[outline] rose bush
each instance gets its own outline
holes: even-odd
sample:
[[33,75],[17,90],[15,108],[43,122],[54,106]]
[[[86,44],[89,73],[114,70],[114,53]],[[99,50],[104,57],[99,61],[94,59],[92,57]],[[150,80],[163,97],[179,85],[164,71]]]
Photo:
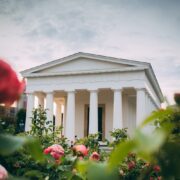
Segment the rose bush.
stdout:
[[9,105],[13,104],[20,96],[23,91],[25,86],[25,82],[24,80],[20,81],[19,80],[17,76],[15,71],[13,70],[9,64],[4,61],[0,59],[0,103],[5,103],[3,104]]

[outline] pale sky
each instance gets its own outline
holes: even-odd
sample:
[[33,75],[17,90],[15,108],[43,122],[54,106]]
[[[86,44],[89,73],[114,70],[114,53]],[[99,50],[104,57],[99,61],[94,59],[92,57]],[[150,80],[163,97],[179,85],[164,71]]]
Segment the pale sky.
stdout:
[[154,70],[163,93],[168,99],[173,104],[173,92],[180,92],[180,0],[0,0],[0,57],[7,59],[17,72],[18,72],[34,66],[78,52],[84,52],[129,59],[148,62],[152,64]]

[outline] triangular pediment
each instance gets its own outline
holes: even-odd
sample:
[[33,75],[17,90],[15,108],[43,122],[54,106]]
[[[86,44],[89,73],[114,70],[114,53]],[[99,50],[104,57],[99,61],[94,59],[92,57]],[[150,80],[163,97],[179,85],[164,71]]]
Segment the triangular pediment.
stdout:
[[109,57],[97,55],[84,53],[79,53],[69,56],[53,61],[21,72],[24,77],[26,77],[36,75],[48,75],[59,74],[59,75],[64,73],[66,74],[70,73],[71,74],[91,72],[91,73],[96,72],[94,73],[117,70],[122,70],[138,68],[147,67],[147,63],[143,63],[143,62],[121,59]]
[[101,61],[93,59],[82,58],[78,58],[67,62],[62,63],[58,65],[54,66],[38,71],[34,72],[35,73],[52,73],[67,72],[84,71],[91,71],[96,70],[94,71],[101,70],[119,69],[130,67],[134,67],[132,65],[128,65],[124,64]]

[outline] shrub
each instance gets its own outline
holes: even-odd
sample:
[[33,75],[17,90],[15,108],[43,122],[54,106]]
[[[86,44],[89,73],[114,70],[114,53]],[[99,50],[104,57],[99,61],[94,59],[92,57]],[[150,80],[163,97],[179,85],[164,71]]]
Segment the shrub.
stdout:
[[110,135],[112,136],[113,140],[113,142],[109,145],[114,146],[128,139],[127,130],[127,128],[122,128],[124,129],[115,129],[114,131],[110,131]]
[[24,109],[19,109],[16,115],[16,133],[24,132],[25,124],[26,114],[26,110]]

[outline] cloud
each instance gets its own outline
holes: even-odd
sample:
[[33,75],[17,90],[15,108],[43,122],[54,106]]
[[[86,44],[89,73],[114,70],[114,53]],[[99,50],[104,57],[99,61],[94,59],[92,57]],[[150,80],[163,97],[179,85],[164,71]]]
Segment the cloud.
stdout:
[[180,25],[180,14],[179,9],[180,1],[176,0],[171,1],[167,0],[134,0],[130,2],[126,0],[90,0],[92,1],[80,0],[72,1],[56,0],[52,1],[48,0],[41,1],[33,0],[29,1],[23,0],[1,0],[0,9],[0,56],[7,58],[17,71],[18,71],[77,52],[82,51],[110,56],[133,59],[152,63],[154,69],[163,91],[167,95],[172,97],[172,93],[180,89],[178,78],[180,71],[180,51],[179,53],[180,39],[179,33]]

